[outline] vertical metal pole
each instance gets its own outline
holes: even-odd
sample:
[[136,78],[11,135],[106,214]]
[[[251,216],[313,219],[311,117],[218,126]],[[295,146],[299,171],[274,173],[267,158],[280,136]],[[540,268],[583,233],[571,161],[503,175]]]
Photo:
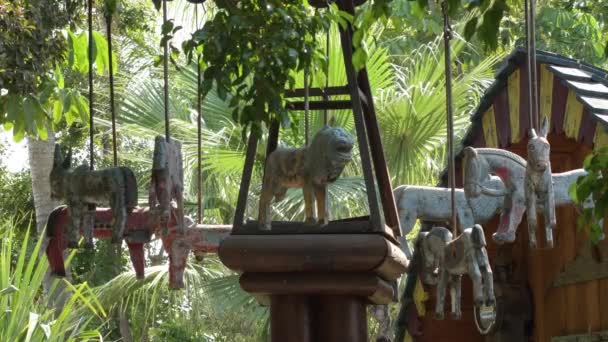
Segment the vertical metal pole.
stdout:
[[[330,34],[331,26],[330,26],[327,31],[326,36],[326,54],[327,62],[326,73],[325,88],[323,92],[323,99],[325,102],[329,101],[329,97],[327,93],[327,89],[329,88],[329,81],[330,59]],[[328,124],[328,110],[324,108],[323,119],[323,124],[326,125]]]
[[[198,164],[197,169],[197,179],[198,187],[197,202],[198,206],[197,217],[197,221],[199,224],[202,223],[202,217],[203,213],[202,206],[202,147],[202,105],[201,82],[201,68],[200,66],[201,58],[200,54],[197,59],[197,111],[198,115],[197,124],[198,139],[197,150],[197,160]],[[196,29],[198,30],[199,26],[198,19],[198,5],[195,4],[195,13]]]
[[310,128],[309,115],[309,71],[308,67],[305,67],[304,72],[304,101],[305,123],[305,146],[309,145]]
[[451,51],[450,42],[452,35],[448,13],[448,5],[447,1],[442,1],[442,8],[444,20],[444,33],[445,55],[446,90],[446,108],[448,140],[449,159],[448,160],[448,183],[451,190],[451,220],[452,230],[456,236],[457,226],[455,196],[455,176],[454,153],[454,143],[452,101],[452,79],[451,56]]
[[94,171],[94,120],[93,122],[94,114],[94,98],[93,94],[94,90],[93,85],[93,44],[94,42],[93,33],[92,14],[93,0],[89,0],[88,3],[88,59],[89,65],[88,65],[89,105],[89,127],[90,125],[89,134],[89,147],[90,169]]
[[[168,81],[168,42],[166,41],[163,45],[163,66],[164,88],[164,101],[165,109],[164,107],[165,123],[165,129],[166,141],[169,142],[170,140],[169,117],[169,104]],[[163,12],[163,24],[167,23],[167,0],[163,0],[162,4]]]
[[110,103],[111,121],[112,127],[113,161],[113,165],[114,167],[118,166],[117,147],[116,119],[115,106],[113,68],[112,43],[112,36],[111,32],[112,18],[112,14],[107,14],[106,19],[106,26],[108,46],[109,70],[110,99]]
[[535,0],[529,0],[530,7],[528,12],[529,16],[529,20],[528,24],[529,30],[529,53],[530,58],[529,67],[529,74],[531,74],[531,83],[530,92],[531,94],[530,99],[533,111],[532,112],[535,130],[539,130],[539,119],[538,96],[538,91],[537,93],[538,85],[536,63],[535,28]]

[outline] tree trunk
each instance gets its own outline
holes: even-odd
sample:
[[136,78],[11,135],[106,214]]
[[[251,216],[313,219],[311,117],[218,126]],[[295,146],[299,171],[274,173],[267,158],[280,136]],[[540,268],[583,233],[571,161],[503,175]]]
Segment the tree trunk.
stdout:
[[[50,183],[49,176],[52,168],[53,162],[55,139],[52,131],[48,128],[48,137],[47,141],[30,138],[28,138],[28,153],[36,220],[36,228],[39,237],[43,239],[41,253],[44,253],[47,243],[46,236],[42,236],[49,213],[59,204],[50,197]],[[58,308],[62,307],[66,299],[68,299],[66,295],[51,295],[50,297],[52,306]],[[47,294],[51,287],[52,281],[50,270],[48,270],[44,277],[43,286],[44,293]],[[59,283],[56,290],[58,294],[63,294],[64,285]],[[71,279],[69,269],[70,268],[66,268],[66,275],[68,280]]]

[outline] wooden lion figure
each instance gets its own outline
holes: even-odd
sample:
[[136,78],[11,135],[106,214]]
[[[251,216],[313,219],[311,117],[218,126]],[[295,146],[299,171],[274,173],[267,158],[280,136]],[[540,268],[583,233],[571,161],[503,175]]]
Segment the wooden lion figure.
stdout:
[[461,279],[463,274],[469,274],[473,284],[473,297],[476,306],[484,305],[491,306],[495,305],[495,299],[493,285],[493,277],[486,249],[486,243],[482,227],[477,224],[473,227],[465,229],[463,233],[454,240],[451,232],[446,227],[434,227],[428,232],[420,233],[417,243],[417,247],[421,252],[423,260],[423,275],[426,282],[437,283],[437,295],[435,313],[437,319],[444,319],[444,304],[447,286],[450,288],[451,306],[451,314],[453,319],[460,319],[462,315],[460,304],[461,298]]
[[327,198],[327,185],[337,180],[345,167],[352,160],[353,138],[342,128],[325,126],[315,134],[308,146],[301,148],[278,148],[267,157],[261,195],[259,205],[259,218],[260,230],[271,230],[271,202],[273,197],[278,201],[283,199],[288,188],[302,188],[305,202],[306,223],[317,223],[315,212],[315,198],[319,217],[317,222],[322,225],[327,225],[329,212]]
[[543,208],[544,214],[547,247],[553,248],[553,229],[556,225],[556,204],[550,157],[550,145],[547,139],[548,129],[548,122],[546,116],[543,120],[540,131],[538,136],[534,128],[530,129],[529,140],[527,144],[527,152],[528,154],[524,184],[527,218],[529,234],[529,243],[531,247],[536,247],[537,243],[536,239],[537,217],[538,204]]
[[138,196],[137,183],[133,172],[128,167],[118,167],[91,171],[87,165],[82,165],[71,170],[71,150],[64,160],[62,156],[59,144],[55,145],[53,168],[50,174],[51,198],[66,201],[70,221],[68,225],[68,248],[78,248],[78,234],[81,227],[84,231],[85,247],[90,249],[93,245],[93,222],[87,222],[87,205],[109,204],[113,213],[113,224],[112,243],[121,243],[124,233],[127,217],[137,205]]

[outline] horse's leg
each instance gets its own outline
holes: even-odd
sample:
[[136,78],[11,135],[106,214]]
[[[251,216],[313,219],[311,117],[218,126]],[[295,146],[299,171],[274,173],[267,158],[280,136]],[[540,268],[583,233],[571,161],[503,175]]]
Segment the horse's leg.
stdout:
[[461,305],[461,280],[462,276],[457,274],[452,274],[454,275],[450,275],[450,294],[452,313],[451,312],[452,319],[458,320],[462,318]]
[[537,220],[537,209],[536,204],[538,199],[535,191],[534,184],[526,178],[525,187],[525,201],[526,205],[527,217],[529,240],[529,244],[530,248],[536,248],[537,244],[536,236]]
[[83,211],[82,224],[85,241],[83,246],[87,249],[91,249],[94,248],[93,239],[93,232],[95,223],[96,215],[96,205],[88,205],[83,207]]
[[416,207],[412,206],[405,207],[398,207],[398,211],[399,215],[401,228],[403,236],[405,236],[410,233],[415,225],[417,217]]
[[143,243],[134,243],[126,242],[129,250],[129,254],[136,274],[136,279],[141,280],[145,278],[144,269],[145,266],[144,257]]
[[118,244],[122,242],[126,224],[126,197],[124,191],[116,191],[110,204],[111,205],[114,217],[114,222],[111,242],[114,244]]
[[549,178],[545,181],[547,184],[547,199],[545,205],[544,211],[545,217],[545,228],[547,247],[552,248],[554,244],[553,237],[553,230],[556,225],[556,220],[555,197],[550,170],[546,170],[548,171],[548,177],[546,173],[544,176]]
[[435,318],[439,320],[444,319],[444,305],[446,292],[446,288],[448,284],[448,272],[444,269],[445,265],[440,265],[439,275],[439,279],[437,284],[436,293],[436,301]]
[[488,260],[487,259],[487,253],[486,256],[486,264],[482,267],[483,273],[483,283],[485,295],[485,303],[487,306],[491,306],[495,305],[496,301],[494,292],[493,281],[493,273]]
[[82,220],[83,211],[84,205],[76,201],[69,201],[67,206],[69,219],[68,224],[68,240],[67,244],[68,248],[78,248],[78,241],[80,225]]
[[183,193],[183,188],[180,184],[175,190],[175,196],[177,207],[176,211],[177,217],[178,230],[181,235],[185,232],[184,219]]
[[476,258],[472,257],[466,257],[465,261],[467,264],[468,273],[472,281],[473,285],[473,289],[474,301],[475,305],[480,306],[484,304],[484,296],[482,284],[482,277]]

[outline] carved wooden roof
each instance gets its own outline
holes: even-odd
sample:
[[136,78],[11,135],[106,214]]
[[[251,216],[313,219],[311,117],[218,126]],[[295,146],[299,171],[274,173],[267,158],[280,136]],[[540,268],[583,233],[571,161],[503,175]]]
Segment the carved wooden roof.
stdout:
[[[565,135],[592,148],[608,145],[608,81],[608,71],[596,67],[591,65],[549,52],[537,50],[537,67],[540,115],[550,118],[550,133]],[[464,146],[491,147],[505,148],[526,138],[529,127],[528,110],[528,90],[527,81],[528,69],[525,49],[518,48],[506,58],[496,75],[495,80],[483,96],[477,108],[472,115],[472,125],[464,140]]]

